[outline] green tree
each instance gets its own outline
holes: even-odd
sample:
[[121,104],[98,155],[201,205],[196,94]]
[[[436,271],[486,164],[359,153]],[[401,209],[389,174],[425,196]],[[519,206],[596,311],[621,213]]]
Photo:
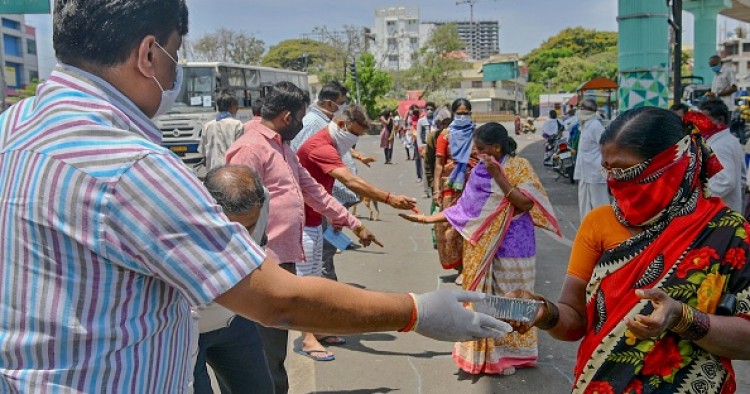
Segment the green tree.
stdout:
[[544,93],[547,89],[543,84],[536,82],[529,82],[526,86],[525,90],[525,94],[527,98],[530,105],[535,106],[539,105],[540,95]]
[[260,60],[262,55],[265,50],[265,42],[248,33],[225,28],[221,28],[214,32],[207,34],[193,42],[189,42],[185,47],[189,55],[190,60],[201,61],[211,61],[232,62],[240,64],[257,64]]
[[[337,60],[337,53],[336,49],[324,43],[309,39],[291,39],[282,41],[276,45],[271,47],[268,52],[261,60],[261,65],[265,66],[312,72],[317,74],[332,68],[331,65]],[[344,64],[339,66],[343,73]]]
[[438,27],[434,30],[425,44],[416,55],[412,68],[404,73],[407,88],[417,89],[423,91],[423,97],[429,97],[430,93],[446,89],[459,80],[461,70],[466,66],[460,58],[460,50],[464,47],[464,43],[459,38],[455,24],[446,24]]
[[377,69],[375,59],[373,55],[368,53],[364,53],[356,60],[357,81],[354,81],[351,74],[348,74],[345,85],[349,90],[351,96],[356,97],[357,91],[357,86],[359,86],[359,95],[361,99],[361,103],[366,109],[369,116],[373,119],[377,119],[381,109],[378,104],[383,101],[383,97],[393,88],[393,81],[391,77],[387,72]]
[[[554,82],[553,90],[561,90],[561,86],[557,86],[556,81],[566,81],[566,75],[560,79],[557,74],[559,65],[563,59],[574,57],[581,59],[588,59],[603,53],[617,53],[617,42],[618,36],[616,32],[611,32],[591,30],[580,27],[566,28],[556,35],[551,37],[523,58],[528,67],[531,81],[541,83]],[[603,72],[611,75],[611,69],[606,69],[603,63],[596,66]],[[566,62],[563,67],[562,71],[568,71],[570,63]],[[612,63],[616,66],[616,60]],[[616,76],[616,67],[614,73]]]

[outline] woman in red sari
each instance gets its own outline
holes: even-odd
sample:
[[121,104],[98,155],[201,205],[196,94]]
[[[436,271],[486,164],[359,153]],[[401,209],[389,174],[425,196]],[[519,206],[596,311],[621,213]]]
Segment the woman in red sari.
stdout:
[[[554,303],[524,291],[512,291],[508,296],[540,299],[545,302],[533,324],[556,338],[568,341],[582,340],[578,352],[573,393],[732,393],[736,391],[731,359],[750,359],[750,227],[741,215],[728,209],[721,199],[709,196],[708,179],[722,168],[697,131],[713,127],[709,119],[698,113],[691,113],[684,118],[692,132],[686,135],[679,117],[663,109],[648,107],[626,112],[614,121],[601,140],[603,163],[615,203],[593,210],[584,220],[575,239],[568,272],[559,301]],[[522,332],[529,326],[518,326]]]

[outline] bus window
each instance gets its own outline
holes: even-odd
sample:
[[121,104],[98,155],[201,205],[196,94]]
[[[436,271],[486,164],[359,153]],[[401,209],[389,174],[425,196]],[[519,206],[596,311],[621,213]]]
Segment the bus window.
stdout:
[[214,69],[211,67],[184,67],[184,81],[180,92],[171,111],[177,113],[213,111],[213,94],[216,88],[216,78]]
[[243,87],[247,85],[245,85],[244,70],[240,68],[235,68],[227,67],[228,85],[231,87]]
[[250,88],[255,88],[257,89],[260,85],[260,73],[258,70],[246,69],[245,74],[246,86]]

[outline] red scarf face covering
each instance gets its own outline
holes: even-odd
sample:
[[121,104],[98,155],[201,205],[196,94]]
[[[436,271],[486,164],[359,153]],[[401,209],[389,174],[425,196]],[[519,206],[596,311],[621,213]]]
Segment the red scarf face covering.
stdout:
[[[614,392],[622,392],[634,377],[634,371],[608,359],[601,360],[599,346],[608,341],[620,341],[622,319],[633,311],[641,301],[635,294],[635,289],[658,287],[687,250],[698,247],[711,237],[703,237],[710,221],[727,208],[719,199],[706,198],[709,194],[707,180],[722,168],[717,158],[704,144],[700,135],[696,133],[688,136],[648,161],[610,176],[608,183],[615,200],[613,205],[617,218],[623,225],[642,227],[644,231],[603,254],[596,266],[587,290],[587,331],[579,349],[575,370],[577,387],[585,386],[590,389],[589,383],[594,384],[604,379],[617,388]],[[596,370],[593,382],[582,380],[584,371]],[[628,350],[619,342],[616,351]],[[638,313],[647,314],[652,310],[648,307]]]

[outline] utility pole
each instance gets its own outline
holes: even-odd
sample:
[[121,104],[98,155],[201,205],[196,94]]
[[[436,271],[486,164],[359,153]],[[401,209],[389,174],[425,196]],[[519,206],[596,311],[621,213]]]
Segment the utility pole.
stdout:
[[673,29],[675,38],[674,37],[673,66],[673,84],[674,94],[673,103],[676,104],[682,102],[682,85],[681,81],[682,77],[681,73],[682,53],[682,4],[683,0],[672,0],[672,19],[669,21]]
[[518,91],[518,82],[519,77],[518,66],[518,59],[514,57],[514,101],[515,115],[519,115],[520,109],[519,110]]

